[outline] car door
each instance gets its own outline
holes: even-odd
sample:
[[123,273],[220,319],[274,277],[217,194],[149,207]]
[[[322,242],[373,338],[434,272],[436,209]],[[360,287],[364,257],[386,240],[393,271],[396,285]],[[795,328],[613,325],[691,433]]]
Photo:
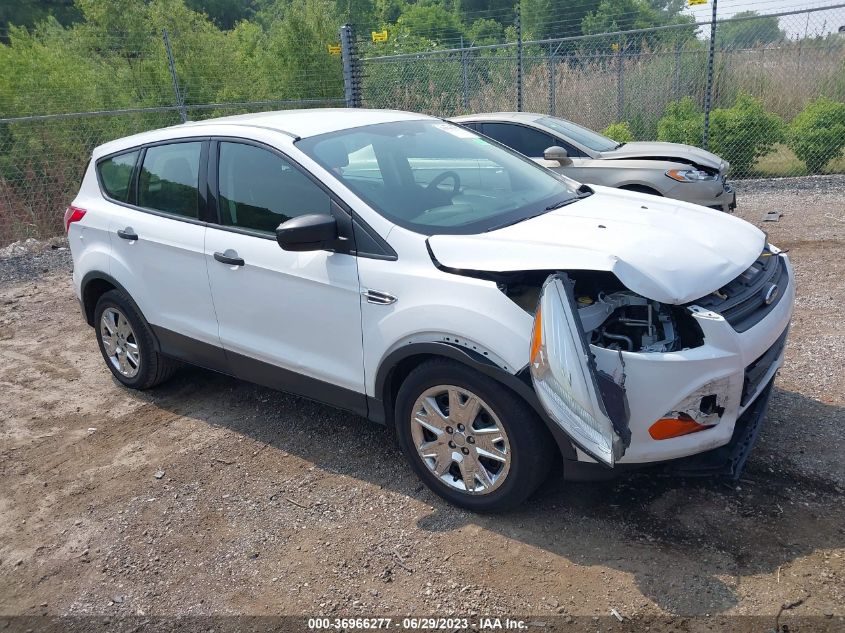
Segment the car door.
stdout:
[[218,317],[220,338],[233,374],[246,380],[300,394],[363,414],[365,410],[360,294],[356,257],[350,254],[325,251],[291,252],[282,250],[275,240],[275,229],[280,223],[297,216],[316,213],[343,214],[328,192],[285,155],[269,147],[245,141],[219,139],[211,144],[210,185],[218,213],[218,222],[208,228],[205,251],[211,290]]
[[218,326],[209,287],[204,254],[205,224],[204,220],[205,198],[200,192],[199,183],[204,180],[203,167],[206,163],[207,142],[202,139],[188,139],[152,145],[140,150],[131,188],[128,192],[114,191],[118,198],[107,196],[110,209],[111,276],[119,282],[137,304],[155,332],[164,352],[215,369],[222,367],[223,357],[218,336]]
[[535,317],[529,357],[531,377],[538,397],[549,415],[570,437],[577,446],[600,462],[612,467],[624,453],[631,436],[628,426],[629,412],[624,387],[616,383],[613,378],[597,369],[578,315],[574,297],[574,285],[567,275],[551,275],[544,284]]

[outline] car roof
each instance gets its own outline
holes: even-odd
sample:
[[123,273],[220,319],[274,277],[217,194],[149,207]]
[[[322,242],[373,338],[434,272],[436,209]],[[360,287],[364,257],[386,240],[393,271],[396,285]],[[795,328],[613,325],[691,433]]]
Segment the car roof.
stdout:
[[525,122],[535,122],[539,119],[548,116],[543,114],[523,112],[495,112],[491,113],[480,113],[449,118],[450,120],[458,123],[469,121],[498,121],[509,120]]
[[308,109],[262,112],[230,116],[193,122],[185,125],[230,124],[252,126],[259,126],[272,129],[301,138],[372,124],[434,118],[427,115],[394,110],[331,108]]
[[115,140],[98,147],[94,154],[100,156],[146,143],[200,134],[204,132],[204,128],[219,126],[269,129],[297,139],[373,124],[415,120],[436,119],[427,115],[395,110],[328,108],[272,111],[237,115],[194,121],[142,133]]

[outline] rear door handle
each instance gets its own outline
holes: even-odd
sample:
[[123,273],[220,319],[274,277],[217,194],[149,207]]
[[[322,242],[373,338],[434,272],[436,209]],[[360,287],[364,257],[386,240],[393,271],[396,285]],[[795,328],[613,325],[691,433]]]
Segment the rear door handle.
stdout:
[[219,252],[214,252],[214,259],[222,263],[229,265],[240,266],[244,266],[245,262],[243,258],[238,257],[236,251],[226,251],[234,253],[234,255],[227,255],[223,253]]
[[122,239],[134,241],[138,241],[139,237],[130,226],[126,228],[117,230],[117,235]]

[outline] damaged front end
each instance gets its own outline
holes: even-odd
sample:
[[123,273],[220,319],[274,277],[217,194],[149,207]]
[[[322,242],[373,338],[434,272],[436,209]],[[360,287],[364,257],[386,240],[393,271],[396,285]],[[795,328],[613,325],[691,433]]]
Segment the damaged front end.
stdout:
[[566,274],[557,274],[549,277],[542,288],[535,317],[530,353],[530,371],[536,392],[547,413],[572,439],[579,447],[599,461],[611,467],[621,458],[630,442],[630,432],[628,428],[629,411],[624,386],[616,383],[612,377],[597,369],[573,298],[574,284]]
[[[631,443],[630,416],[626,381],[625,354],[659,355],[698,347],[703,344],[702,332],[687,308],[662,304],[625,289],[608,275],[578,271],[570,274],[561,273],[549,274],[539,290],[533,291],[531,280],[516,277],[498,287],[527,310],[532,300],[536,306],[531,342],[529,367],[535,390],[549,417],[565,431],[579,448],[599,462],[613,467]],[[653,440],[671,439],[711,428],[719,423],[725,410],[725,397],[730,385],[726,379],[712,381],[667,409],[648,429]],[[604,360],[604,369],[595,361],[598,353]],[[612,366],[606,362],[609,357],[616,361]]]

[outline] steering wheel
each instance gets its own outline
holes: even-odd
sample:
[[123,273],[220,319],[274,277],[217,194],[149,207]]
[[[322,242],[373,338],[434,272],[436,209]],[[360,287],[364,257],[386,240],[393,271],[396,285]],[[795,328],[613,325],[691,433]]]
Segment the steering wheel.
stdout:
[[457,172],[449,170],[439,174],[430,181],[426,187],[426,191],[433,191],[437,189],[441,183],[448,179],[452,179],[453,182],[452,195],[460,194],[460,189],[461,183],[460,178]]

